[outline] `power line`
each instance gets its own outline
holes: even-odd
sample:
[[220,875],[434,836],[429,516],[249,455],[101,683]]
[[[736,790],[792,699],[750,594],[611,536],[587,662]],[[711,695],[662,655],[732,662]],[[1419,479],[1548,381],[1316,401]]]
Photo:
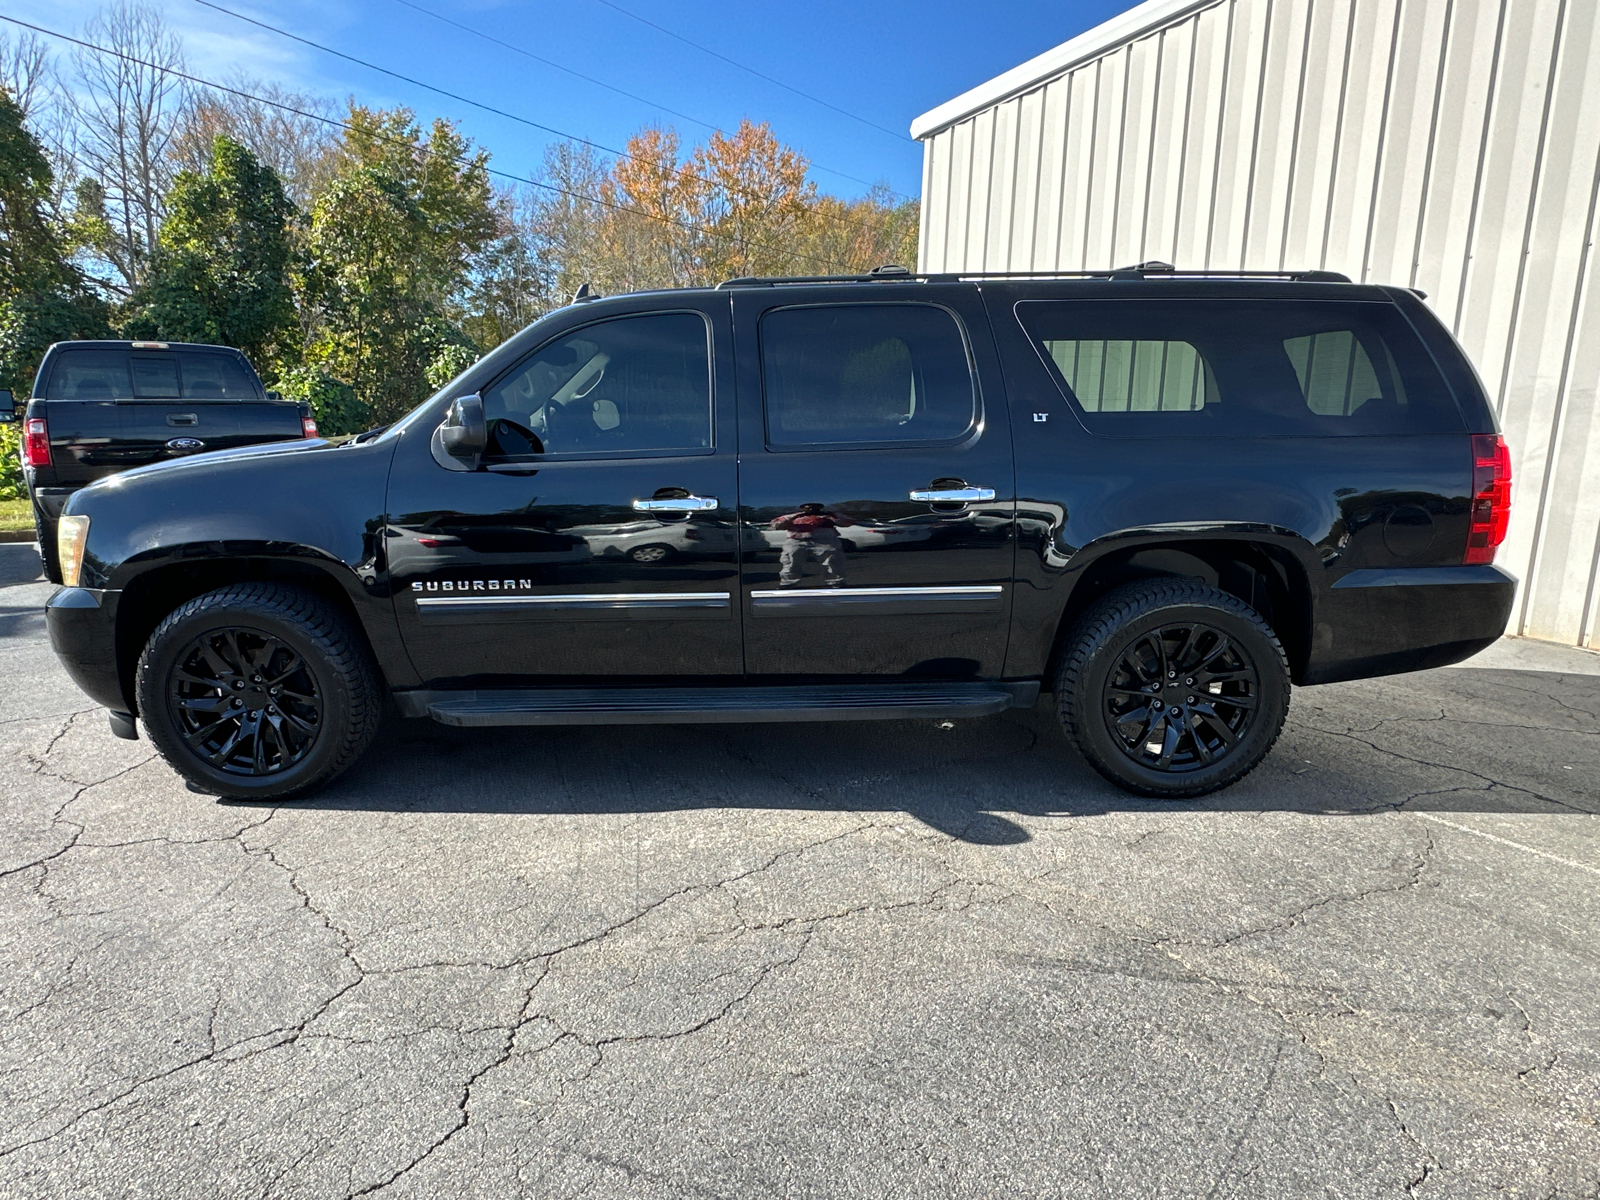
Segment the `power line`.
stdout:
[[[349,132],[355,129],[350,123],[264,97],[168,66],[152,62],[113,48],[106,47],[0,13],[0,20],[49,36],[97,53],[104,54],[216,91],[236,96]],[[528,177],[513,174],[483,165],[487,174],[569,198],[599,205],[613,211],[630,213],[694,233],[706,233],[710,227],[700,223],[683,221],[633,206],[617,204],[601,197],[564,188]],[[796,257],[832,271],[838,269],[839,263],[796,252]],[[411,145],[404,139],[365,129],[366,134],[399,145]],[[471,160],[460,156],[453,160],[460,166],[471,165]]]
[[810,101],[901,140],[915,143],[907,135],[881,125],[786,83],[677,33],[626,9],[610,0],[595,0],[600,4],[704,53]]
[[[210,0],[194,0],[199,4],[262,29],[368,69],[481,110],[624,159],[639,160],[639,156],[547,125],[529,118],[461,95],[413,77],[376,64],[257,19],[243,15]],[[686,166],[675,165],[672,172],[680,177],[708,183],[712,182]],[[841,220],[832,214],[823,213],[830,220]],[[745,198],[754,198],[748,192]]]
[[[396,3],[493,44],[597,86],[711,131],[720,132],[720,126],[685,113],[621,88],[530,51],[409,0],[394,0]],[[814,169],[869,188],[873,186],[872,182],[829,167],[813,160],[810,165]],[[897,192],[891,192],[899,199],[912,199]]]

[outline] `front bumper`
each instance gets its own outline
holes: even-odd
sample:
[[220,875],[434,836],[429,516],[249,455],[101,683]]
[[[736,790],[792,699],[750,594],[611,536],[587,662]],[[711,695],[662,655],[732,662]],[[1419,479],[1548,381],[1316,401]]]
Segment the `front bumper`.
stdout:
[[119,674],[116,651],[116,613],[121,591],[62,587],[55,591],[46,603],[46,623],[52,646],[69,676],[95,702],[117,712],[128,712],[132,704],[124,692]]
[[1503,636],[1513,604],[1517,580],[1495,565],[1354,570],[1336,581],[1326,594],[1317,613],[1312,652],[1303,682],[1310,684],[1379,676],[1444,666],[1465,660]]

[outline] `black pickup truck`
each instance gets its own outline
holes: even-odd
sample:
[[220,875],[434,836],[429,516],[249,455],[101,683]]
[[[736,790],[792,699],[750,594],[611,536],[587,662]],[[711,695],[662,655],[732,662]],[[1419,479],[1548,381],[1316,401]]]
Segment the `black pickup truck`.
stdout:
[[197,344],[90,340],[51,345],[41,364],[23,419],[23,463],[47,577],[61,583],[56,551],[57,521],[68,497],[82,486],[119,471],[218,449],[316,436],[316,428],[307,405],[268,396],[248,359],[235,348]]
[[1354,284],[1328,273],[1219,277],[1149,265],[1096,275],[1031,278],[923,276],[892,268],[853,278],[736,280],[715,289],[643,293],[575,303],[529,326],[395,425],[338,447],[319,441],[235,450],[128,472],[73,494],[61,523],[64,587],[48,601],[48,628],[61,661],[123,736],[137,736],[136,716],[165,758],[200,788],[232,797],[277,798],[322,786],[365,750],[389,695],[401,714],[462,726],[971,717],[1034,704],[1048,691],[1070,738],[1107,779],[1150,796],[1193,797],[1238,780],[1264,758],[1284,725],[1291,687],[1452,664],[1503,632],[1515,585],[1492,561],[1509,515],[1509,460],[1479,379],[1440,323],[1410,290]]

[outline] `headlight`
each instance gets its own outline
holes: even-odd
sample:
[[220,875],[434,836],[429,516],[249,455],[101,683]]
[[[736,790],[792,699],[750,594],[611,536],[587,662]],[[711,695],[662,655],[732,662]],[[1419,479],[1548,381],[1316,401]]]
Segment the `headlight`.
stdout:
[[58,556],[63,583],[70,587],[78,586],[86,542],[90,524],[90,517],[81,515],[71,516],[64,515],[59,519],[57,539]]

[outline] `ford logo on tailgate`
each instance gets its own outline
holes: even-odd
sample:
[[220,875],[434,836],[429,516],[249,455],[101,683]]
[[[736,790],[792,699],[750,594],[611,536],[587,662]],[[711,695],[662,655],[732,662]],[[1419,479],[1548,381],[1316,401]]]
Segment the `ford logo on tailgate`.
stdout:
[[167,440],[166,448],[178,453],[192,453],[204,449],[205,445],[203,440],[190,437],[180,437]]

